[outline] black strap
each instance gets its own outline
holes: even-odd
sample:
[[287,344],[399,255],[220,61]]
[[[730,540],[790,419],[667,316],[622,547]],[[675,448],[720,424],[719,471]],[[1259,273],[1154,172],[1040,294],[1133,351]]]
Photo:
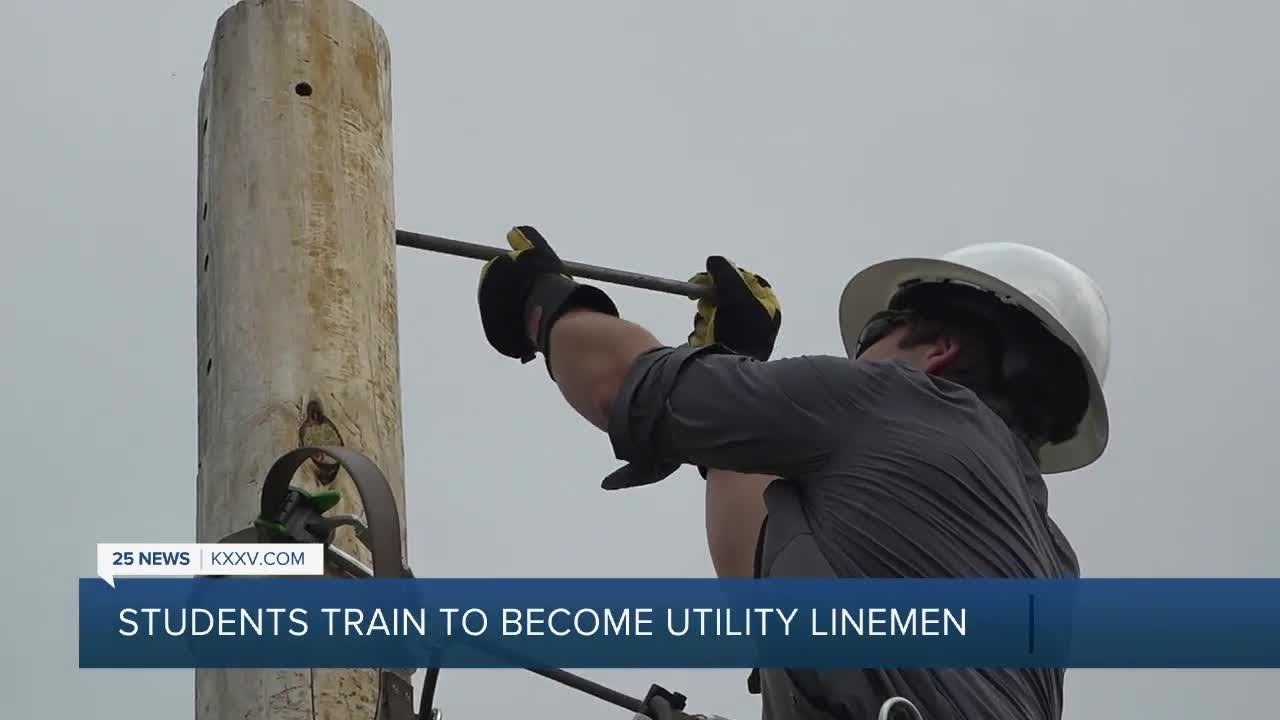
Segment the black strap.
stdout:
[[537,279],[527,297],[522,317],[529,318],[534,308],[539,308],[542,313],[537,337],[534,343],[538,351],[543,354],[549,375],[554,379],[551,369],[549,345],[551,330],[556,321],[567,311],[574,308],[585,308],[618,317],[619,311],[610,297],[601,290],[593,286],[580,284],[565,275],[547,273]]
[[753,668],[747,680],[747,685],[749,694],[760,695],[762,691],[760,672],[759,668]]
[[758,579],[762,577],[762,570],[764,543],[765,533],[768,521],[767,513],[762,522],[758,533],[753,562],[753,578]]
[[[765,532],[768,520],[767,514],[761,524],[757,539],[753,563],[753,578],[758,579],[762,577],[762,567]],[[753,668],[747,680],[748,694],[758,695],[762,693],[760,668]]]

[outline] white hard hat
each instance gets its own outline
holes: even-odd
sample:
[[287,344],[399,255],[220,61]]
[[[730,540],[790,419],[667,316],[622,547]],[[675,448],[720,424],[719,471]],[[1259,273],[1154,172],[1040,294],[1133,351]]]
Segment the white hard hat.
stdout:
[[1041,471],[1047,474],[1074,470],[1092,463],[1104,452],[1109,436],[1109,420],[1102,387],[1106,377],[1110,348],[1109,314],[1099,287],[1086,273],[1054,254],[1029,246],[1013,243],[985,243],[958,249],[939,258],[901,258],[878,263],[853,276],[843,292],[839,309],[839,322],[846,350],[853,357],[862,330],[874,314],[887,308],[895,295],[906,286],[936,282],[957,283],[990,292],[1001,301],[1021,307],[1034,315],[1053,336],[1067,345],[1083,363],[1090,390],[1089,404],[1073,438],[1041,449]]

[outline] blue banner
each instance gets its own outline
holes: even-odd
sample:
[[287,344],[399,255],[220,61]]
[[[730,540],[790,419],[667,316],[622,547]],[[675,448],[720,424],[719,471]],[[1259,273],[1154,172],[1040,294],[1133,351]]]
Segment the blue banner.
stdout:
[[516,667],[627,668],[876,667],[1280,668],[1280,579],[1019,581],[1011,580],[730,580],[422,579],[418,580],[285,578],[119,579],[115,588],[96,578],[80,580],[80,668]]

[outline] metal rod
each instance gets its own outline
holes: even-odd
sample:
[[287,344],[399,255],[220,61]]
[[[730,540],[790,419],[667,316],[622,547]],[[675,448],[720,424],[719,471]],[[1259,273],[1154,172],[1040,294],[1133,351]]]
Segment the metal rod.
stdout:
[[621,708],[643,715],[648,714],[644,701],[583,677],[559,668],[536,667],[539,663],[531,658],[505,648],[496,647],[490,643],[473,638],[453,639],[445,642],[455,643],[518,663],[523,669],[592,696]]
[[641,714],[647,714],[644,701],[583,677],[559,668],[538,667],[539,663],[534,659],[474,638],[468,638],[452,641],[462,645],[516,662],[523,669],[630,711]]
[[[647,713],[644,701],[559,668],[546,668],[524,667],[529,671],[635,713],[643,715]],[[325,548],[328,559],[354,577],[367,579],[375,576],[374,570],[339,548],[328,544]],[[440,669],[433,662],[428,666],[419,714],[431,711]],[[485,644],[472,640],[465,643],[477,647],[481,647],[486,651],[519,660],[523,659],[508,651],[497,650]]]
[[329,560],[352,576],[359,579],[365,579],[374,577],[373,569],[339,548],[328,544],[325,548],[326,555]]
[[647,714],[643,700],[634,697],[561,669],[525,668],[529,671],[565,685],[627,710],[641,714]]
[[[566,261],[565,270],[570,276],[694,298],[711,298],[714,294],[712,288],[691,283],[626,271]],[[481,245],[436,236],[396,230],[396,245],[486,261],[511,251],[506,249]]]

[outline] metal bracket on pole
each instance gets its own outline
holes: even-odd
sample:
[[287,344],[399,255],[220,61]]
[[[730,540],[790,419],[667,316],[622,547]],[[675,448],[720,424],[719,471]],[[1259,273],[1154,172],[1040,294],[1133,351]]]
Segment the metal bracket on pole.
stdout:
[[[252,527],[230,535],[220,542],[291,542],[324,544],[327,562],[353,578],[396,578],[411,577],[401,551],[401,528],[397,505],[386,478],[375,464],[364,455],[344,447],[304,447],[289,451],[272,464],[263,483],[259,516]],[[328,456],[345,469],[356,487],[365,515],[363,519],[348,515],[329,517],[323,514],[337,502],[337,494],[312,495],[289,484],[301,465],[319,455]],[[379,692],[375,720],[440,720],[440,710],[423,708],[426,718],[413,711],[412,671],[379,669]],[[354,527],[357,537],[371,552],[372,568],[333,545],[337,529],[342,526]]]
[[[353,578],[413,578],[401,552],[401,528],[397,505],[386,478],[372,461],[356,451],[341,447],[305,447],[292,450],[277,459],[268,471],[262,487],[260,514],[253,527],[236,532],[220,541],[224,543],[276,542],[323,543],[327,563]],[[683,711],[686,696],[653,685],[643,701],[563,670],[531,667],[527,670],[653,720],[697,720],[716,716],[690,715]],[[311,493],[289,485],[297,470],[307,461],[321,455],[330,457],[345,469],[358,490],[365,517],[324,515],[339,499],[334,492]],[[419,712],[413,712],[412,671],[380,669],[379,697],[375,720],[441,720],[441,711],[432,706],[437,669],[429,669]],[[372,568],[332,544],[338,527],[345,525],[355,527],[358,540],[370,549]]]

